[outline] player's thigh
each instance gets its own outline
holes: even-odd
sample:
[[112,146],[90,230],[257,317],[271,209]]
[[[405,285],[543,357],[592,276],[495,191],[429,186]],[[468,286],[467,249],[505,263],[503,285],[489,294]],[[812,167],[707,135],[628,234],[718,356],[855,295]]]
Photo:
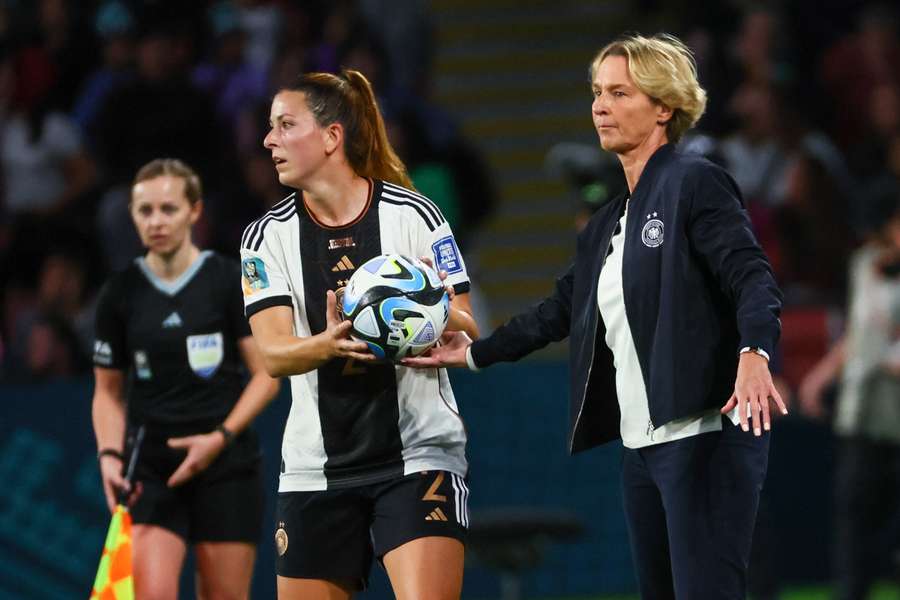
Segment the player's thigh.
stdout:
[[175,600],[178,596],[178,584],[187,546],[183,538],[169,530],[158,526],[135,524],[132,529],[133,569],[136,598],[143,600]]
[[426,537],[412,540],[389,552],[382,559],[389,576],[397,600],[456,600],[460,598],[463,578],[464,558],[464,545],[457,539],[446,537]]
[[285,598],[302,598],[304,593],[311,593],[309,586],[335,594],[339,590],[362,590],[366,587],[373,556],[370,531],[372,520],[372,504],[366,486],[358,488],[279,493],[277,503],[275,540],[276,552],[276,573],[279,577],[279,589],[285,589]]
[[196,586],[198,600],[244,600],[249,597],[249,591],[256,554],[256,545],[243,542],[203,542],[195,544],[194,549],[196,564]]
[[381,485],[376,498],[374,520],[372,529],[375,553],[384,563],[398,598],[458,598],[461,589],[463,573],[464,543],[468,524],[468,488],[464,479],[457,475],[444,471],[429,471],[412,474]]
[[352,596],[355,585],[336,581],[316,579],[285,577],[278,575],[277,583],[278,600],[349,600]]

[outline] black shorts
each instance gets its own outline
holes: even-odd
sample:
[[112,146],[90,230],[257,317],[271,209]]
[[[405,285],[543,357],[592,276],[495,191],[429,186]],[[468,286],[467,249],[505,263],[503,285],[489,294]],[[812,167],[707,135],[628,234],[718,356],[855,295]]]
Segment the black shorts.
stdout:
[[414,539],[433,536],[454,538],[464,543],[468,522],[468,488],[463,478],[445,471],[431,471],[413,474],[385,482],[337,490],[279,493],[275,533],[277,574],[284,577],[322,579],[348,583],[360,590],[366,587],[373,556],[380,560],[388,552]]
[[130,510],[135,524],[156,525],[174,532],[188,543],[237,541],[256,544],[260,538],[264,505],[264,491],[260,466],[260,453],[257,438],[254,431],[245,431],[240,434],[209,467],[180,486],[169,488],[165,483],[185,457],[185,450],[169,448],[165,443],[168,436],[147,434],[141,449],[134,479],[142,484],[143,492]]

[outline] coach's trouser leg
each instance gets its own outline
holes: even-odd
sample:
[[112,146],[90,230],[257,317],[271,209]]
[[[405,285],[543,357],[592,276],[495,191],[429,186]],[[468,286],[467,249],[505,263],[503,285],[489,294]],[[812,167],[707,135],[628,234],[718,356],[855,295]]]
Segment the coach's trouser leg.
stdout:
[[642,600],[675,600],[669,551],[668,538],[665,515],[661,496],[655,484],[652,480],[639,450],[626,449],[623,462],[622,477],[623,501],[632,555],[640,593]]
[[770,433],[757,438],[723,419],[723,431],[708,433],[642,449],[648,469],[660,492],[665,511],[676,600],[742,600],[746,597],[749,557],[759,498],[767,469]]

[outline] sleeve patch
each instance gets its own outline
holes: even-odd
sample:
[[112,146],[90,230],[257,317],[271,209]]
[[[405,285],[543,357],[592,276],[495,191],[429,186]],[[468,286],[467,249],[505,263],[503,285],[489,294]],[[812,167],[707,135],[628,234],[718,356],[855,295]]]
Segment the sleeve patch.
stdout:
[[270,286],[264,263],[260,258],[253,257],[242,260],[242,286],[244,295],[247,296],[251,295]]
[[450,275],[462,272],[463,267],[459,251],[453,236],[447,236],[432,244],[432,248],[438,270],[444,270]]
[[111,347],[109,343],[101,340],[96,340],[94,346],[94,354],[93,359],[96,364],[105,365],[107,366],[112,365],[113,359]]

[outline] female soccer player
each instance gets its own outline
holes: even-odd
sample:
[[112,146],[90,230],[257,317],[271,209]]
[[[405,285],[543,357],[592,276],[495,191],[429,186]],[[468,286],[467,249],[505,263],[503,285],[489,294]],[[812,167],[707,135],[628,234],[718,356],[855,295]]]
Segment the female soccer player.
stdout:
[[413,190],[404,166],[390,146],[369,82],[357,71],[345,71],[339,76],[320,73],[303,75],[295,86],[278,92],[273,101],[265,147],[270,150],[281,183],[298,190],[246,229],[241,243],[246,312],[271,376],[291,375],[293,402],[285,431],[276,529],[278,587],[280,599],[345,598],[365,586],[373,555],[383,562],[398,598],[458,598],[461,592],[465,530],[468,525],[465,444],[467,437],[444,369],[417,371],[374,361],[365,344],[348,339],[350,323],[339,319],[334,296],[360,264],[385,252],[430,257],[455,290],[448,327],[478,336],[468,300],[469,280],[449,225],[433,203]]
[[[114,510],[116,492],[128,487],[121,474],[126,428],[144,425],[147,431],[135,477],[133,547],[136,597],[144,599],[175,598],[187,544],[193,544],[196,556],[198,596],[205,598],[247,597],[261,525],[263,498],[257,438],[247,427],[278,391],[278,382],[267,375],[243,313],[237,263],[214,253],[197,249],[191,239],[191,229],[202,211],[200,178],[186,165],[175,159],[159,159],[146,164],[135,176],[129,209],[147,253],[108,281],[100,294],[96,324],[93,419],[104,491],[110,510]],[[249,382],[244,386],[243,365],[251,372]]]

